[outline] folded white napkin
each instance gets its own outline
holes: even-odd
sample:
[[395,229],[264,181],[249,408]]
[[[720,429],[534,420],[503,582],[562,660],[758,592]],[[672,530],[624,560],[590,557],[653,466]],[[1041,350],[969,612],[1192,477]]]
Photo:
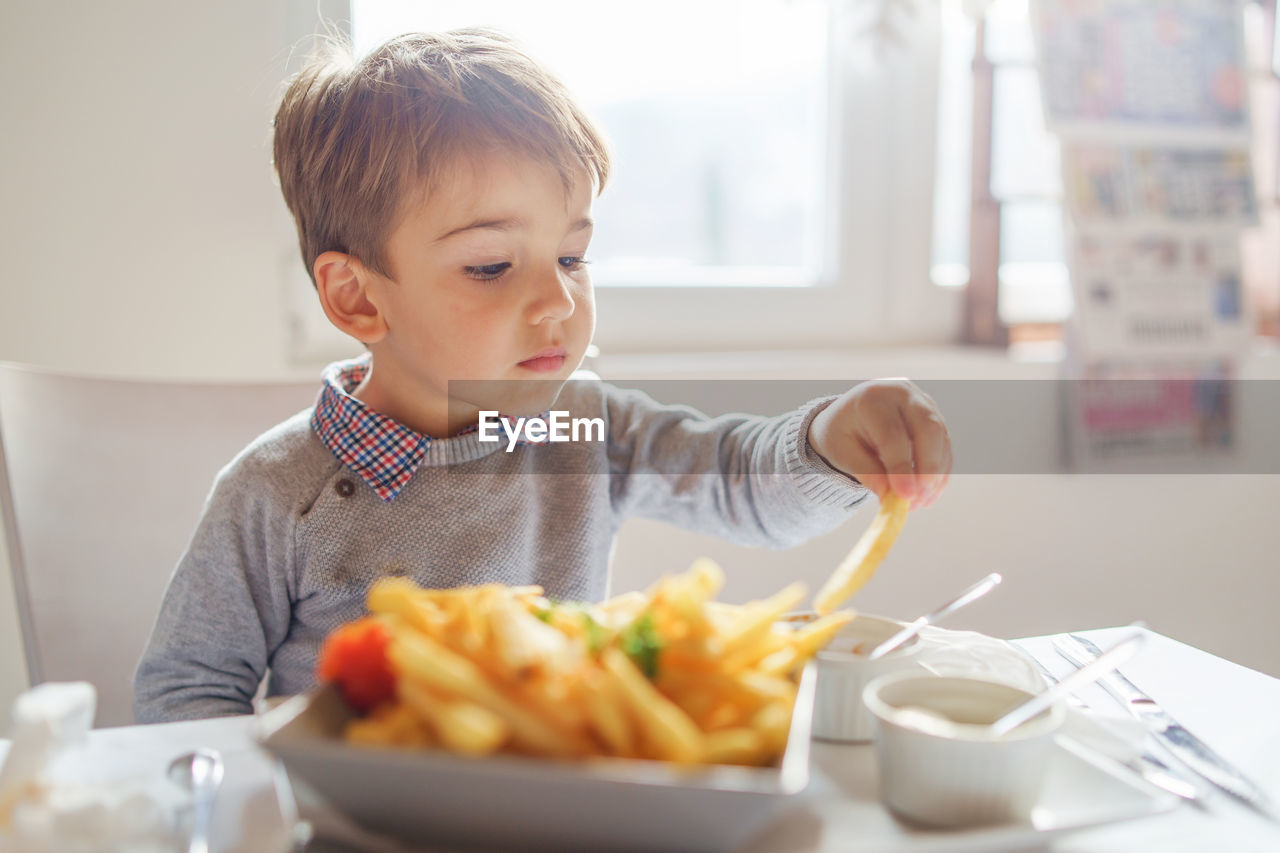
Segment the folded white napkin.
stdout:
[[0,768],[0,852],[17,851],[24,853],[93,853],[173,851],[176,837],[172,817],[188,797],[159,780],[92,780],[77,760],[93,721],[97,691],[87,682],[45,683],[23,692],[13,703],[9,749]]

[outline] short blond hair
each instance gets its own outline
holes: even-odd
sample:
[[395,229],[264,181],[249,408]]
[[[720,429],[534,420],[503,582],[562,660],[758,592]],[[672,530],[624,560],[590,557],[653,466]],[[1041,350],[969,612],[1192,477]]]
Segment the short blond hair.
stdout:
[[508,37],[494,30],[473,28],[439,33],[411,33],[391,39],[357,62],[344,44],[330,42],[289,82],[274,120],[273,157],[282,192],[297,225],[302,259],[314,281],[314,260],[325,251],[344,251],[381,274],[390,276],[384,245],[409,201],[436,185],[444,171],[484,151],[520,153],[555,166],[568,188],[578,170],[584,168],[599,193],[609,176],[610,160],[604,137],[559,81]]

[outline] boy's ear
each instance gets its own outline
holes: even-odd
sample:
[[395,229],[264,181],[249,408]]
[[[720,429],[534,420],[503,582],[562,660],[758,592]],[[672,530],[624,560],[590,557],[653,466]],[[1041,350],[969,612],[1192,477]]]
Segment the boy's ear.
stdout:
[[322,307],[330,322],[341,331],[366,344],[376,343],[385,336],[387,329],[386,319],[370,296],[373,274],[351,255],[334,251],[327,251],[318,256],[313,267],[314,277]]

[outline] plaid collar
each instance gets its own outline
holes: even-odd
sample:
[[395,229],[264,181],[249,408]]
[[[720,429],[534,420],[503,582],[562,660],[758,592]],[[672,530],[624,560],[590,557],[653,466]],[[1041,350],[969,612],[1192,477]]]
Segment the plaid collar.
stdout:
[[[362,401],[350,395],[368,375],[372,365],[371,356],[367,353],[355,358],[330,364],[323,373],[323,387],[312,414],[311,428],[339,461],[362,478],[383,501],[393,500],[412,477],[425,457],[432,442],[443,440],[419,433],[391,418],[372,410]],[[470,425],[458,435],[466,435],[478,431],[478,425]],[[518,446],[532,443],[521,437]]]
[[354,359],[332,363],[323,373],[323,388],[313,412],[310,427],[341,463],[359,475],[385,502],[393,499],[413,475],[432,441],[432,437],[418,433],[391,418],[374,411],[350,394],[368,376],[372,359],[366,354]]

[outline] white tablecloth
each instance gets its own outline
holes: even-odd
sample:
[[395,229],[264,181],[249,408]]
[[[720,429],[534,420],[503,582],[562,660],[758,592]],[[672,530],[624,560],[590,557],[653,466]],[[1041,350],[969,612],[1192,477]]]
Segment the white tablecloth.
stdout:
[[[1181,723],[1268,791],[1273,800],[1280,803],[1280,680],[1255,672],[1150,631],[1147,644],[1124,668],[1126,674],[1164,706]],[[215,852],[269,853],[288,850],[291,830],[282,819],[275,764],[249,739],[250,717],[167,724],[94,730],[83,759],[97,777],[108,767],[112,777],[159,778],[172,757],[199,746],[221,749],[226,761],[226,777],[215,813]],[[893,821],[866,793],[873,788],[871,747],[814,742],[815,793],[802,808],[769,829],[750,846],[750,853],[770,853],[862,849],[876,823]],[[1186,805],[1156,816],[1074,833],[1054,840],[1053,850],[1098,853],[1192,852],[1280,851],[1280,825],[1267,821],[1225,796],[1210,796],[1203,811]],[[966,846],[950,833],[912,840],[909,850],[990,849],[997,837]],[[1049,638],[1030,638],[1016,643],[1059,675],[1070,669],[1053,651]],[[1097,709],[1116,708],[1116,703],[1096,686],[1079,695]],[[1102,646],[1112,643],[1122,628],[1084,632]],[[8,745],[0,740],[0,755]]]

